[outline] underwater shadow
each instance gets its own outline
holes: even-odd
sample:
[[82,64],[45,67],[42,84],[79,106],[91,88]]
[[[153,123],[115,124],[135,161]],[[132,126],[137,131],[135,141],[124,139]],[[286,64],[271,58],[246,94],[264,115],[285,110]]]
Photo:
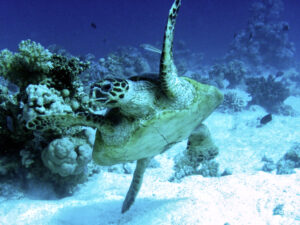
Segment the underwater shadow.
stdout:
[[55,215],[51,221],[51,224],[59,224],[80,225],[91,224],[95,225],[118,224],[128,223],[128,222],[137,218],[141,218],[146,215],[154,209],[156,210],[167,205],[181,201],[188,198],[184,198],[164,199],[163,200],[157,199],[146,198],[144,199],[138,199],[134,204],[129,211],[124,214],[121,213],[122,201],[117,200],[113,200],[90,204],[82,206],[68,206],[62,209]]

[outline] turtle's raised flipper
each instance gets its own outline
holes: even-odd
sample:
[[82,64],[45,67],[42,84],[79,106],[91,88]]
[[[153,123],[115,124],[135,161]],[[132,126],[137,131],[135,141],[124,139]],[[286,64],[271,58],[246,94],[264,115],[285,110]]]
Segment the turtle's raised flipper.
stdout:
[[142,182],[144,173],[147,167],[147,166],[152,158],[145,158],[143,159],[137,160],[136,167],[134,173],[134,174],[130,187],[128,191],[125,199],[123,203],[122,209],[122,213],[125,213],[131,206],[134,202],[137,195],[140,189]]
[[209,131],[207,127],[203,124],[201,124],[195,129],[189,137],[188,140],[187,153],[190,157],[190,158],[193,162],[197,163],[201,162],[205,160],[210,160],[214,158],[215,158],[218,153],[218,149],[216,145],[214,143],[212,139]]
[[172,51],[173,47],[174,31],[176,22],[176,18],[181,4],[181,0],[175,0],[169,12],[167,24],[165,30],[164,38],[163,43],[163,47],[160,62],[160,73],[159,75],[162,88],[167,96],[172,97],[176,96],[176,89],[175,84],[179,82],[178,81],[177,69],[174,63],[173,57],[173,53]]
[[176,99],[180,98],[181,102],[177,102],[179,106],[185,107],[189,105],[193,99],[193,94],[191,85],[184,79],[178,77],[177,69],[174,63],[173,54],[173,43],[175,26],[176,22],[176,18],[181,4],[181,0],[175,0],[169,12],[167,24],[165,30],[164,38],[163,43],[163,47],[160,62],[160,71],[159,76],[161,88],[167,97],[171,99]]

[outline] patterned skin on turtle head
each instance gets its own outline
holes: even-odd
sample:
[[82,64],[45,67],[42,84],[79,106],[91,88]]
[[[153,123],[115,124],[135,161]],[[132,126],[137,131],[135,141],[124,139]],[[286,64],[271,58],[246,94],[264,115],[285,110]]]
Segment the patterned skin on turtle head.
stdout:
[[104,106],[107,107],[112,108],[116,107],[121,103],[129,89],[129,85],[127,81],[126,80],[118,79],[104,79],[93,84],[91,88],[90,94],[93,100],[100,103]]

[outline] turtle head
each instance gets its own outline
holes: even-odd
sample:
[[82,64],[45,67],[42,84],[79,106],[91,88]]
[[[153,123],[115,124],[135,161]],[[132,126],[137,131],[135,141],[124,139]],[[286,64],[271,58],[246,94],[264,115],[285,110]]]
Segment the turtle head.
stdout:
[[111,108],[119,107],[123,102],[124,104],[124,100],[129,89],[129,85],[127,81],[126,80],[118,79],[105,79],[95,83],[91,86],[90,94],[94,101],[99,102],[102,106],[106,107]]

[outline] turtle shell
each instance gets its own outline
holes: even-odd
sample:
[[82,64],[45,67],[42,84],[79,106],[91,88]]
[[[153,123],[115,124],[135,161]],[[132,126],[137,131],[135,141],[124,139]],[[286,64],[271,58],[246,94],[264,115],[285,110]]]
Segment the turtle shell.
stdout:
[[[173,145],[188,138],[194,129],[202,123],[223,100],[223,96],[217,88],[197,82],[188,78],[184,78],[194,86],[195,90],[195,94],[193,102],[188,108],[177,110],[162,106],[151,118],[145,119],[138,119],[130,121],[125,118],[121,118],[121,122],[116,125],[111,131],[108,130],[104,132],[98,131],[97,130],[93,153],[93,158],[99,165],[109,165],[142,159],[143,158],[152,157],[161,153],[169,148]],[[143,80],[145,77],[141,77]]]

